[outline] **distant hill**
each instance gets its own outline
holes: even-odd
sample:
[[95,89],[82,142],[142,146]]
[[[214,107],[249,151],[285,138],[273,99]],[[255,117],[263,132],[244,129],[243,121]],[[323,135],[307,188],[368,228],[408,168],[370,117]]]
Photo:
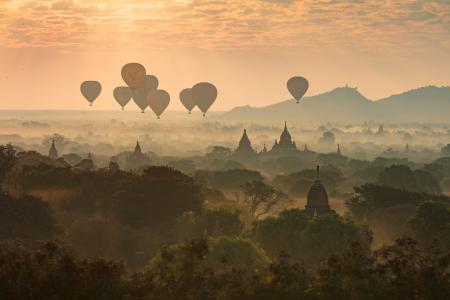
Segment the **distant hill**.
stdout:
[[412,122],[416,121],[427,122],[450,122],[450,87],[442,87],[428,86],[375,101],[366,98],[354,88],[346,87],[336,89],[316,96],[306,97],[296,104],[294,100],[289,100],[259,108],[247,106],[237,107],[222,115],[220,119],[235,120],[263,121],[265,120],[316,121],[349,122],[361,122],[370,120],[377,121],[397,121]]

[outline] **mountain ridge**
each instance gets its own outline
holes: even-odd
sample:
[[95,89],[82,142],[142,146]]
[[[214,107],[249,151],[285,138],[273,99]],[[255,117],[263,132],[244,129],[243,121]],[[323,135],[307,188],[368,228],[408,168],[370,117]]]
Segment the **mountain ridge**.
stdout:
[[389,121],[393,120],[400,121],[449,121],[450,105],[450,86],[439,87],[435,86],[427,86],[414,89],[377,100],[368,99],[355,88],[344,86],[317,95],[305,97],[297,105],[294,100],[286,100],[263,107],[239,106],[221,115],[221,119],[258,121],[269,118],[277,121],[286,119],[293,120],[316,121],[363,121],[372,120]]

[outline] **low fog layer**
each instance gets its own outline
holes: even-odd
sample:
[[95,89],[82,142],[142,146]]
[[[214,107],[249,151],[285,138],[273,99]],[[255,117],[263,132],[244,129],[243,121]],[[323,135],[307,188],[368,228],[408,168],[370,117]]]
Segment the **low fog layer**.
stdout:
[[[46,155],[54,138],[60,155],[75,153],[83,156],[90,152],[106,164],[110,157],[124,151],[133,151],[136,141],[140,142],[143,152],[151,152],[160,156],[170,156],[187,157],[206,154],[214,146],[222,146],[235,150],[245,128],[254,149],[261,152],[265,144],[268,151],[279,138],[285,123],[279,121],[267,122],[224,121],[221,113],[210,114],[204,119],[198,112],[191,115],[183,112],[169,112],[159,121],[151,114],[132,111],[1,111],[0,116],[0,144],[11,143],[23,150],[34,150]],[[379,156],[390,157],[406,157],[413,161],[422,162],[430,162],[440,156],[442,149],[450,142],[450,124],[375,122],[350,123],[310,122],[303,122],[288,120],[287,126],[298,149],[303,150],[306,144],[309,150],[324,153],[335,152],[339,143],[342,151],[347,157],[361,159],[372,159]]]

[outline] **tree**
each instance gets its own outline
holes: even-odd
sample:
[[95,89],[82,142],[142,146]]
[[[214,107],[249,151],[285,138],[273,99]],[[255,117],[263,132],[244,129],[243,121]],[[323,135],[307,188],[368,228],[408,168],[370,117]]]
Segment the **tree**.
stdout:
[[207,153],[205,154],[205,158],[211,159],[215,159],[226,160],[230,158],[233,153],[233,152],[230,148],[219,146],[213,146],[211,150]]
[[201,227],[209,236],[230,235],[238,235],[242,232],[243,228],[243,224],[239,217],[239,212],[230,212],[223,209],[219,209],[217,210],[206,210],[203,214],[201,218]]
[[378,184],[390,186],[400,189],[411,191],[416,191],[416,192],[420,191],[419,183],[416,177],[409,167],[405,165],[392,165],[392,166],[385,168],[384,171],[379,174],[377,182]]
[[9,145],[0,145],[0,191],[2,187],[2,185],[6,179],[10,176],[10,173],[15,164],[17,159],[16,154],[16,152],[12,146],[13,145],[7,144]]
[[234,169],[230,170],[220,171],[206,174],[205,182],[214,188],[225,190],[239,190],[242,186],[244,184],[251,181],[261,181],[264,179],[259,172],[255,171],[239,169]]
[[46,243],[35,251],[25,250],[19,247],[9,249],[4,247],[0,248],[0,299],[62,299],[73,300],[77,299],[96,300],[122,299],[124,295],[125,271],[123,265],[102,258],[78,259],[68,253],[54,243]]
[[403,190],[389,186],[370,184],[365,184],[358,187],[354,187],[354,193],[351,198],[346,201],[346,205],[353,217],[362,220],[377,209],[387,208],[399,205],[418,205],[424,201],[431,200],[450,202],[450,198],[446,195],[434,194],[420,193]]
[[288,199],[286,195],[261,181],[253,181],[247,183],[243,185],[243,192],[246,197],[246,201],[248,205],[251,216],[256,219],[268,213],[278,205],[282,204],[284,202]]
[[297,257],[299,253],[299,244],[303,232],[310,221],[310,217],[297,209],[283,210],[277,217],[269,217],[254,223],[251,234],[253,239],[255,239],[270,255],[274,257],[283,252],[291,256]]
[[335,214],[324,215],[313,218],[308,216],[299,210],[285,210],[277,217],[267,218],[256,223],[252,231],[252,236],[272,257],[277,255],[282,252],[286,253],[296,260],[304,262],[309,268],[316,267],[321,260],[326,258],[332,254],[342,253],[348,249],[353,242],[357,242],[364,246],[368,252],[371,241],[371,234],[367,227],[358,225]]
[[17,198],[3,192],[0,192],[0,239],[35,239],[35,240],[51,238],[57,233],[57,228],[54,220],[51,215],[49,205],[36,197],[28,195],[22,195]]
[[413,219],[411,219],[410,223],[417,238],[421,241],[431,242],[434,238],[440,240],[445,248],[450,249],[450,205],[447,203],[436,201],[426,201],[419,206]]
[[443,191],[442,190],[439,183],[428,171],[422,170],[414,170],[414,175],[420,187],[420,191],[430,193],[440,193]]
[[152,228],[164,227],[171,223],[184,212],[189,211],[196,213],[200,213],[202,209],[204,199],[200,187],[196,184],[192,178],[176,170],[166,167],[150,167],[140,176],[131,176],[118,183],[118,186],[113,188],[114,190],[111,203],[109,204],[113,215],[117,217],[122,224],[129,225],[133,227],[154,227]]

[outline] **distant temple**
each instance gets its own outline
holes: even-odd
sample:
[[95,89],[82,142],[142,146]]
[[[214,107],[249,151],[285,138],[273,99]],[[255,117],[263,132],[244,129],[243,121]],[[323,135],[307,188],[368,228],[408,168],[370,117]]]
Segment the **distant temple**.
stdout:
[[244,129],[244,131],[238,146],[236,150],[235,151],[236,154],[254,154],[255,152],[256,151],[252,148],[251,143],[247,135],[246,129]]
[[342,155],[341,148],[340,149],[340,144],[338,144],[336,153],[339,155]]
[[55,145],[54,140],[52,140],[52,144],[49,150],[49,157],[54,160],[58,159],[59,155],[58,156],[58,152]]
[[[250,140],[247,134],[247,130],[244,128],[243,134],[236,149],[233,154],[233,158],[239,161],[245,161],[252,160],[256,159],[259,154],[266,155],[291,155],[296,154],[302,152],[297,149],[295,141],[293,141],[290,133],[287,127],[287,123],[285,121],[285,125],[283,130],[278,141],[276,139],[272,148],[268,150],[265,143],[261,151],[257,151],[253,148]],[[305,146],[305,152],[310,152],[306,145]]]
[[146,154],[143,153],[140,144],[138,140],[137,142],[134,151],[129,155],[127,159],[127,163],[134,165],[139,165],[143,163],[147,163],[149,160]]
[[311,216],[315,216],[334,212],[329,205],[328,196],[326,190],[322,184],[320,180],[320,175],[319,166],[317,166],[317,172],[316,179],[310,188],[307,197],[307,203],[305,207],[305,213]]
[[77,164],[74,167],[74,168],[84,170],[91,170],[95,169],[95,166],[92,157],[91,153],[89,151],[87,158],[83,159]]
[[275,142],[271,150],[271,152],[275,152],[289,150],[297,150],[296,146],[295,141],[293,141],[289,132],[287,128],[287,125],[285,121],[285,126],[283,131],[278,142],[275,139]]

